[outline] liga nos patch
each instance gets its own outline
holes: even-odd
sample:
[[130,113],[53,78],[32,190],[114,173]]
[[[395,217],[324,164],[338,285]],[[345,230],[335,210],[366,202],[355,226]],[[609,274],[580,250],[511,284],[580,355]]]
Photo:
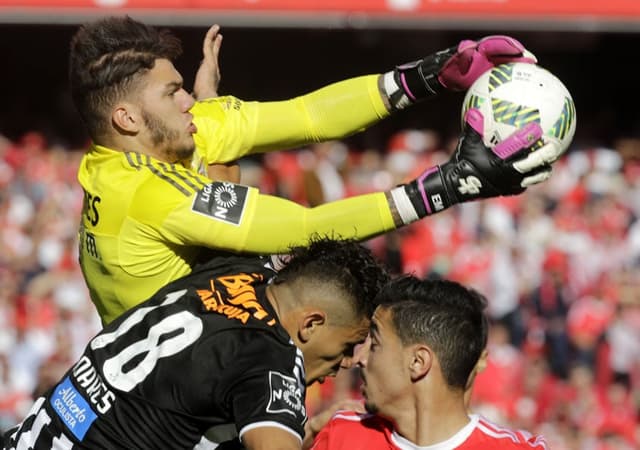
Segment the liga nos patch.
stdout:
[[244,210],[248,194],[249,188],[246,186],[225,182],[213,182],[203,187],[196,195],[192,207],[192,211],[212,218],[218,220],[236,225],[241,223]]
[[274,413],[286,412],[296,417],[306,418],[306,412],[304,404],[304,391],[299,385],[296,379],[278,372],[270,371],[269,374],[270,392],[271,391],[269,403],[267,407],[267,412]]

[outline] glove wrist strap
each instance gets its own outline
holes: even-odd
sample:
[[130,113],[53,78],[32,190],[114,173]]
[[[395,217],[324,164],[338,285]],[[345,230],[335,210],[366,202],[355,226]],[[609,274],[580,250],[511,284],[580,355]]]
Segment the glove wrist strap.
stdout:
[[398,66],[392,71],[384,74],[384,88],[390,103],[396,110],[405,108],[411,104],[431,98],[442,92],[445,88],[438,78],[443,65],[456,53],[457,47],[451,47],[428,56],[423,59]]
[[426,171],[419,177],[413,181],[404,185],[399,186],[391,191],[391,195],[394,201],[396,211],[405,225],[429,215],[437,213],[458,202],[456,199],[448,194],[443,173],[443,167],[435,166]]
[[423,59],[398,66],[394,70],[383,75],[383,85],[390,103],[395,110],[400,110],[414,103],[422,101],[436,96],[445,89],[438,79],[438,74],[442,65],[450,56],[449,49],[429,56]]
[[444,89],[437,79],[437,73],[423,73],[421,66],[421,60],[401,66],[397,66],[395,70],[384,74],[384,87],[390,103],[395,110],[403,109],[412,104],[434,97]]
[[423,60],[397,66],[394,72],[394,78],[396,82],[403,90],[412,102],[417,102],[437,95],[443,88],[436,79],[436,74],[423,70]]

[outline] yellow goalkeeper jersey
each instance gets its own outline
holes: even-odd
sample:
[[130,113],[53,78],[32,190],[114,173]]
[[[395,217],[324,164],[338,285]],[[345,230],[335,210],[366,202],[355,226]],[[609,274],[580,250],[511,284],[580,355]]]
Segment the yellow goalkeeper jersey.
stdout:
[[[78,178],[86,194],[80,228],[80,264],[92,298],[104,323],[108,323],[128,309],[146,299],[165,284],[189,273],[193,265],[214,250],[235,252],[278,253],[286,251],[290,245],[304,243],[313,232],[324,234],[334,232],[343,237],[366,238],[396,228],[384,193],[377,193],[347,199],[313,208],[306,208],[284,199],[260,194],[257,189],[237,184],[213,181],[204,176],[207,164],[232,161],[250,153],[288,147],[318,140],[338,137],[365,127],[387,114],[375,85],[375,76],[349,80],[289,101],[268,103],[245,102],[233,97],[221,97],[198,103],[192,109],[198,132],[195,136],[197,150],[189,165],[167,163],[139,153],[118,151],[93,144],[81,161]],[[330,100],[358,106],[329,115],[323,104]]]

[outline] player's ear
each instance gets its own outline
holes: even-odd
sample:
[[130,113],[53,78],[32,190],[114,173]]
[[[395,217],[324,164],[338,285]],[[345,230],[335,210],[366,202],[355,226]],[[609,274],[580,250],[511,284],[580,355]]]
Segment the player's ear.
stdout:
[[124,134],[133,134],[139,132],[142,122],[142,118],[137,108],[132,104],[128,102],[123,102],[116,105],[112,112],[111,117],[112,123],[115,129]]
[[305,311],[301,317],[298,328],[298,336],[301,342],[305,343],[309,341],[314,333],[316,333],[320,327],[326,323],[327,319],[326,313],[321,310],[314,309],[314,310]]
[[416,381],[424,377],[431,369],[434,363],[434,356],[430,348],[425,345],[414,345],[409,348],[408,356],[409,358],[409,370],[412,381]]

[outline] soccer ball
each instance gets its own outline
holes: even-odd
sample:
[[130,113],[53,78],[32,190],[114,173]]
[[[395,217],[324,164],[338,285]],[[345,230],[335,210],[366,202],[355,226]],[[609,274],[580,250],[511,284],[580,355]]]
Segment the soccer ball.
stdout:
[[559,146],[561,155],[567,150],[574,136],[576,125],[576,114],[574,102],[567,88],[555,75],[538,65],[529,63],[508,63],[493,68],[481,75],[472,85],[467,92],[462,106],[462,116],[463,124],[466,111],[471,108],[478,108],[484,116],[484,129],[483,138],[485,145],[492,148],[519,128],[531,122],[539,123],[543,131],[543,142],[555,141]]

